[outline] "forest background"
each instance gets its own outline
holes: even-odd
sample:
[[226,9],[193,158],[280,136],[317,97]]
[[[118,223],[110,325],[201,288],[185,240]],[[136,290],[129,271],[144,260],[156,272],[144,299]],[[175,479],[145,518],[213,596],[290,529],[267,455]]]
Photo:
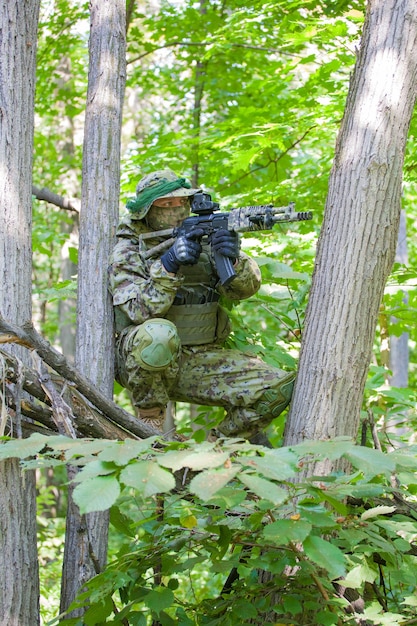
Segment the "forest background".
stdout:
[[[273,233],[243,237],[243,247],[260,262],[264,287],[257,296],[231,310],[234,326],[231,344],[282,367],[293,368],[297,364],[301,334],[335,147],[364,18],[364,2],[293,2],[279,3],[165,3],[128,4],[127,77],[122,133],[121,214],[141,175],[166,166],[189,176],[195,185],[203,185],[223,209],[270,202],[279,207],[295,201],[297,210],[313,210],[312,222],[275,228]],[[70,358],[74,351],[78,205],[81,187],[83,127],[87,87],[89,10],[85,2],[42,2],[39,30],[35,113],[33,250],[34,322],[44,336]],[[412,118],[405,163],[403,189],[404,226],[398,258],[385,289],[363,403],[363,420],[377,422],[380,444],[385,451],[412,442],[415,430],[416,337],[415,318],[416,287],[415,276],[416,152],[414,142],[417,122]],[[259,589],[253,581],[252,602],[245,603],[248,586],[220,618],[218,606],[208,609],[207,600],[218,592],[223,573],[235,562],[247,584],[253,568],[275,572],[271,561],[252,551],[250,567],[231,557],[236,528],[243,535],[242,522],[208,524],[205,504],[170,504],[171,518],[165,520],[174,542],[174,529],[204,529],[203,558],[182,555],[183,570],[151,592],[129,596],[129,612],[116,616],[113,623],[146,624],[151,617],[163,623],[200,623],[191,613],[211,615],[211,624],[232,623],[245,611],[252,620],[266,607],[253,602]],[[366,609],[370,623],[411,623],[415,615],[411,596],[416,584],[412,576],[401,583],[395,573],[406,560],[417,526],[407,518],[400,546],[396,528],[387,523],[371,532],[387,532],[386,543],[356,555],[350,565],[352,588],[361,590],[369,584],[375,592]],[[334,543],[320,544],[307,527],[307,512],[297,531],[288,525],[286,537],[304,544],[310,560],[302,571],[291,600],[287,597],[279,623],[307,623],[313,613],[317,624],[337,624],[339,607],[325,589],[317,602],[318,583],[309,591],[303,576],[312,576],[311,563],[323,566],[329,581],[347,574],[339,552],[348,553],[354,542],[353,534],[342,541],[334,526],[324,524],[324,498],[310,489],[310,520],[339,537]],[[39,517],[43,620],[53,619],[57,612],[65,510],[64,475],[59,468],[39,471]],[[127,545],[142,537],[143,576],[157,564],[146,562],[156,531],[154,501],[132,513],[132,500],[125,492],[122,504],[112,509],[113,532],[110,536],[110,558],[126,563]],[[251,534],[263,532],[267,484],[247,478],[246,486],[260,499],[250,515]],[[100,579],[86,624],[104,623],[114,608]],[[382,495],[381,487],[363,490],[363,484],[382,484],[360,458],[352,482],[361,482],[362,495]],[[203,431],[191,432],[188,407],[178,407],[179,430],[201,444]],[[237,490],[223,493],[216,505],[243,515]],[[384,549],[391,588],[384,599],[378,594],[387,584],[374,555]],[[350,519],[339,488],[337,501],[328,497],[338,518]],[[281,418],[267,432],[275,446],[281,444],[284,424]],[[41,200],[47,189],[69,200],[65,208]],[[79,496],[84,511],[95,510],[91,492]],[[196,495],[213,503],[212,495],[194,483]],[[273,528],[262,537],[282,549]],[[128,408],[127,396],[116,386],[116,400]],[[112,591],[128,588],[127,579],[113,581]],[[332,451],[334,458],[347,452],[345,440]],[[414,490],[411,474],[404,477],[409,495]],[[198,409],[197,424],[207,419],[207,409]],[[273,496],[276,507],[284,496],[278,490]],[[291,473],[295,458],[283,457]],[[215,534],[219,547],[215,557],[211,534]],[[166,562],[164,570],[174,572],[174,565]]]

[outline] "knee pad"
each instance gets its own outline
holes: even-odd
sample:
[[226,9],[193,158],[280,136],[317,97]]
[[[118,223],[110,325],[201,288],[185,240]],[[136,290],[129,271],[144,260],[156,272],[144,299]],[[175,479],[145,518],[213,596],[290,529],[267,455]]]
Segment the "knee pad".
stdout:
[[180,341],[176,327],[173,323],[163,318],[154,318],[143,323],[139,326],[135,336],[132,354],[140,367],[146,370],[155,372],[164,370],[174,361],[178,358],[180,349]]
[[293,390],[295,378],[295,374],[291,373],[282,378],[275,387],[265,390],[261,397],[257,401],[253,408],[263,420],[271,420],[280,415],[290,402]]

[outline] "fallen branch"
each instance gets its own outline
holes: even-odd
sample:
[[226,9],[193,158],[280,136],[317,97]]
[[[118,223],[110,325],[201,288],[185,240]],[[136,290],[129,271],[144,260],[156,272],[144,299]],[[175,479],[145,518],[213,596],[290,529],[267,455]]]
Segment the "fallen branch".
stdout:
[[50,401],[52,406],[52,415],[59,433],[66,436],[76,439],[77,435],[76,431],[74,427],[75,419],[71,407],[67,404],[63,398],[58,392],[52,381],[49,373],[43,362],[39,358],[39,381]]
[[10,343],[12,338],[17,343],[37,352],[44,362],[57,372],[66,380],[74,384],[80,393],[92,403],[106,418],[130,432],[142,438],[150,437],[162,434],[136,418],[97,391],[95,387],[72,366],[61,353],[51,346],[34,328],[30,321],[21,327],[8,323],[0,315],[0,343]]
[[[77,436],[123,440],[127,438],[137,438],[134,434],[121,428],[105,417],[73,386],[55,375],[51,376],[51,380],[71,409],[74,416],[74,426],[77,432]],[[33,370],[23,366],[19,366],[18,361],[12,354],[0,349],[0,356],[3,360],[4,366],[4,379],[12,383],[16,383],[19,371],[21,371],[23,380],[22,384],[24,391],[40,402],[36,403],[25,398],[21,401],[21,411],[22,415],[43,425],[49,430],[56,430],[56,426],[54,421],[49,399]],[[16,404],[12,393],[7,393],[8,406],[16,411]],[[29,428],[26,421],[26,430]]]

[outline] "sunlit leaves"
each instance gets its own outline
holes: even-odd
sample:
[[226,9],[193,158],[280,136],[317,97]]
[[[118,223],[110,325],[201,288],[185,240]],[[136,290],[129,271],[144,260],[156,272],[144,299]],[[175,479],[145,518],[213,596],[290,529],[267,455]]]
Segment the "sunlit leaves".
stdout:
[[171,468],[174,472],[186,466],[193,470],[201,470],[207,468],[215,468],[223,465],[229,457],[228,452],[220,452],[215,450],[215,443],[211,444],[207,442],[203,442],[198,450],[171,451],[166,453],[158,459],[160,465]]
[[264,478],[246,473],[239,474],[239,480],[259,497],[277,506],[285,502],[288,498],[288,492],[275,484],[275,483]]
[[237,465],[229,467],[224,467],[221,469],[209,471],[207,470],[202,472],[192,479],[190,486],[190,491],[196,495],[204,501],[208,500],[216,494],[220,489],[228,484],[236,475],[240,471],[240,467]]
[[283,520],[278,520],[266,526],[263,532],[265,539],[278,545],[287,545],[292,542],[297,543],[305,541],[312,531],[312,525],[301,520],[281,519]]
[[337,546],[319,536],[311,535],[304,541],[303,545],[306,556],[319,566],[327,571],[332,579],[338,578],[344,575],[346,571],[346,561],[343,553]]
[[45,446],[48,439],[46,436],[35,433],[28,439],[23,439],[11,440],[8,442],[0,445],[0,459],[13,458],[19,458],[24,459],[40,452]]
[[[270,449],[237,440],[197,443],[192,441],[184,442],[81,440],[35,435],[23,441],[6,441],[0,445],[0,456],[38,456],[43,463],[50,457],[51,462],[73,463],[80,465],[73,497],[83,513],[111,508],[111,521],[125,543],[112,567],[89,582],[89,616],[102,615],[109,610],[108,597],[119,590],[124,602],[123,615],[153,615],[165,623],[168,614],[179,617],[184,609],[182,594],[184,579],[197,569],[208,568],[210,581],[219,594],[231,569],[236,566],[241,580],[234,588],[233,606],[250,598],[254,616],[265,606],[262,588],[253,588],[258,570],[266,571],[278,586],[283,584],[285,567],[295,567],[291,588],[310,602],[315,615],[327,614],[333,600],[324,602],[322,594],[317,592],[316,580],[332,599],[332,580],[341,578],[340,584],[360,590],[377,580],[378,570],[373,559],[376,552],[390,573],[390,586],[416,582],[414,557],[409,554],[416,532],[416,522],[398,513],[399,501],[392,501],[391,474],[400,471],[406,478],[417,466],[417,453],[414,445],[387,454],[357,445],[347,438],[303,443],[288,448]],[[309,464],[326,458],[351,460],[354,472],[300,479],[298,470],[305,471]],[[164,585],[156,587],[148,577],[152,568],[162,568]],[[191,624],[195,613],[202,610],[197,601],[186,605]],[[404,573],[396,575],[398,563],[404,563]],[[211,607],[203,609],[215,618]],[[227,608],[229,600],[226,595],[222,600]],[[160,494],[164,494],[164,509],[161,504]],[[352,506],[347,498],[359,503]],[[328,623],[324,617],[316,622]]]
[[175,480],[171,473],[162,468],[152,460],[137,462],[127,466],[121,473],[120,480],[126,485],[134,488],[145,497],[151,496],[163,492],[168,492],[175,487]]
[[120,485],[118,479],[112,474],[107,475],[101,475],[90,478],[80,483],[75,489],[73,493],[74,501],[80,509],[81,513],[87,513],[95,511],[103,511],[108,509],[113,505],[120,493]]

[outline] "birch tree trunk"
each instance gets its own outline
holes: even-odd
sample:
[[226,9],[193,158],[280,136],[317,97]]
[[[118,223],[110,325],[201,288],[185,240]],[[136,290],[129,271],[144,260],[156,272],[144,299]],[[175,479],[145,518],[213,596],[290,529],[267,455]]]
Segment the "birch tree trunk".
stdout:
[[369,0],[358,58],[351,81],[344,117],[338,137],[316,262],[306,321],[297,382],[285,434],[285,444],[289,445],[305,439],[325,439],[343,435],[355,437],[357,433],[364,388],[370,361],[379,308],[386,281],[394,260],[399,226],[403,160],[408,129],[417,94],[417,3],[413,0]]
[[[10,0],[0,6],[0,234],[0,310],[7,319],[19,325],[31,319],[31,276],[32,264],[31,231],[32,208],[31,204],[36,52],[39,0],[22,1]],[[37,551],[35,472],[22,473],[17,459],[0,463],[0,624],[10,626],[39,625],[39,583]],[[27,355],[25,349],[9,348],[22,361]],[[21,394],[18,384],[13,391],[17,397]],[[17,416],[17,432],[19,436],[19,417]]]
[[[110,252],[115,242],[115,232],[118,220],[120,167],[120,145],[122,110],[125,82],[125,55],[126,9],[124,0],[92,0],[90,4],[91,14],[89,52],[89,71],[83,159],[83,175],[80,220],[80,238],[77,313],[77,328],[75,365],[105,396],[112,398],[114,380],[113,337],[113,308],[107,289],[107,272]],[[67,609],[79,589],[105,565],[107,550],[108,513],[98,513],[80,516],[78,509],[69,496],[61,600],[61,610]],[[83,610],[72,611],[71,616],[81,616]],[[71,467],[70,476],[75,471]]]

